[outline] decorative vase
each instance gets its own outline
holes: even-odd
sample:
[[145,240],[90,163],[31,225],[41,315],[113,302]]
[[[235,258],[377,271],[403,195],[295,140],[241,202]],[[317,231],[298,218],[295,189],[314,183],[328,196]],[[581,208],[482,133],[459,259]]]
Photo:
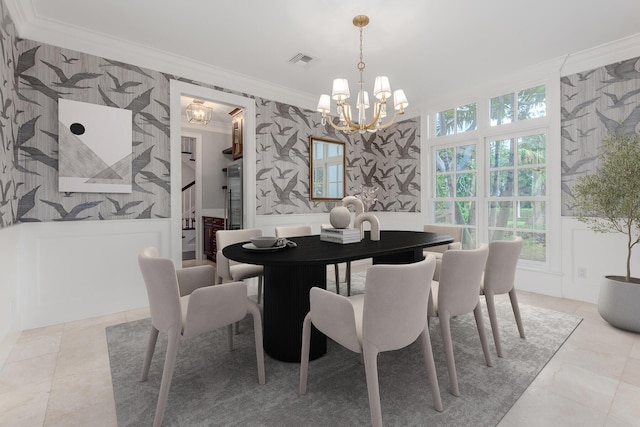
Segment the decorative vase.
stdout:
[[348,227],[351,221],[351,215],[349,209],[343,206],[335,206],[330,212],[330,222],[333,227],[337,229],[343,229]]
[[369,222],[371,229],[370,237],[372,241],[380,241],[380,224],[378,218],[372,213],[364,213],[357,216],[354,223],[354,228],[361,228],[361,237],[364,232],[362,226],[363,222]]
[[640,333],[640,299],[640,279],[631,278],[631,282],[624,281],[624,277],[614,276],[605,276],[601,283],[598,301],[598,310],[602,318],[613,326],[621,329]]

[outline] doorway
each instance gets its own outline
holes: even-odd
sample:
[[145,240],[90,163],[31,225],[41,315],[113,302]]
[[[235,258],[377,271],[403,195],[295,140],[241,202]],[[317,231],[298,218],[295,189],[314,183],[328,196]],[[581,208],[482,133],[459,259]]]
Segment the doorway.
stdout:
[[[253,99],[175,80],[171,80],[170,84],[171,120],[171,212],[169,250],[172,259],[177,267],[181,267],[182,263],[182,190],[182,170],[181,147],[182,126],[181,113],[181,100],[183,96],[200,99],[244,109],[243,142],[243,202],[244,208],[243,227],[251,227],[255,225],[255,186],[256,156],[255,152],[256,140],[255,127],[256,107]],[[202,251],[203,243],[202,228],[197,227],[196,234],[196,250]],[[196,220],[201,226],[201,204],[199,210],[196,201]],[[196,166],[198,162],[198,148],[196,148]],[[196,170],[196,186],[198,178]]]

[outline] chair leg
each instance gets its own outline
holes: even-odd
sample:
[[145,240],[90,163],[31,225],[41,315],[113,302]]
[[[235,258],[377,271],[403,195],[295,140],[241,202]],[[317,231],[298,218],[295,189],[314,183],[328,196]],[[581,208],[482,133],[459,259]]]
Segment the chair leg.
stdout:
[[435,409],[440,412],[443,411],[443,407],[439,387],[436,370],[428,324],[426,325],[420,337],[422,344],[426,369]]
[[377,363],[378,351],[366,345],[363,349],[366,379],[368,394],[372,427],[382,427],[382,416],[381,409]]
[[339,267],[337,263],[335,264],[334,265],[335,277],[336,289],[336,293],[339,294],[340,294],[340,286]]
[[175,363],[178,350],[180,331],[178,328],[171,328],[168,332],[168,342],[163,371],[156,411],[153,426],[156,427],[160,427],[162,423],[167,402],[168,395],[170,387],[175,366]]
[[261,275],[259,276],[258,277],[258,286],[257,303],[260,304],[262,299],[263,289],[263,276]]
[[491,367],[492,365],[491,356],[489,350],[488,342],[485,331],[480,303],[478,303],[474,309],[474,314],[481,343],[487,366]]
[[455,396],[460,396],[455,365],[455,361],[454,357],[450,326],[450,319],[448,314],[439,313],[440,326],[447,367],[449,376],[450,388],[451,393]]
[[252,303],[249,303],[248,308],[248,312],[252,315],[253,319],[254,327],[254,332],[256,355],[258,372],[259,384],[265,384],[265,374],[264,355],[263,342],[262,325],[260,312],[258,306]]
[[153,355],[159,332],[154,326],[151,326],[151,329],[149,337],[147,349],[144,360],[141,374],[140,379],[141,382],[147,381],[150,365]]
[[308,372],[309,358],[310,348],[311,326],[311,316],[309,312],[305,317],[303,324],[302,337],[301,354],[300,375],[299,390],[299,394],[306,394]]
[[494,341],[498,357],[503,357],[499,334],[497,319],[494,297],[493,291],[485,291],[485,298],[491,326]]
[[349,260],[346,264],[346,275],[345,280],[347,284],[347,296],[350,296],[351,294],[351,263]]
[[525,334],[523,325],[521,317],[515,287],[509,291],[509,295],[512,307],[517,325],[519,333],[521,338],[525,339]]

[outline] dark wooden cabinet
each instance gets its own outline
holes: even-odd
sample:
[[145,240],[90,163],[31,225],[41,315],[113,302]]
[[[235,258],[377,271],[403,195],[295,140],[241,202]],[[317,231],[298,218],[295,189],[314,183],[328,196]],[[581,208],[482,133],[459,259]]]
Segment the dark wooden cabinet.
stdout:
[[203,249],[204,253],[209,260],[216,262],[217,247],[216,240],[216,231],[224,229],[224,218],[212,217],[203,217],[203,221],[204,225],[203,229],[204,231],[204,247]]

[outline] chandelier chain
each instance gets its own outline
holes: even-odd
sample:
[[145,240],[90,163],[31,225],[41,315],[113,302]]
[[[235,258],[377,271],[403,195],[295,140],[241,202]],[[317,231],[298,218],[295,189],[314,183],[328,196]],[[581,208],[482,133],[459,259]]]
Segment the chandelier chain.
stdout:
[[365,67],[365,64],[363,60],[363,27],[359,27],[360,35],[360,60],[358,64],[357,65],[357,69],[362,73]]

